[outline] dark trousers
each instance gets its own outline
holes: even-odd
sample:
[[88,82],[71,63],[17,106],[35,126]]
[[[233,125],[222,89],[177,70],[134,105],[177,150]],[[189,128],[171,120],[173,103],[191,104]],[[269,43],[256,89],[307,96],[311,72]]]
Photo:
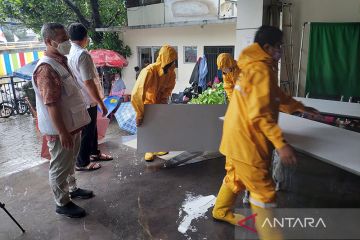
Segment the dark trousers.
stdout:
[[80,150],[77,158],[76,165],[76,166],[80,167],[84,167],[88,165],[90,162],[90,155],[97,155],[101,152],[98,149],[98,144],[97,123],[97,106],[93,107],[88,108],[88,112],[92,121],[89,124],[85,126],[81,133],[81,141]]

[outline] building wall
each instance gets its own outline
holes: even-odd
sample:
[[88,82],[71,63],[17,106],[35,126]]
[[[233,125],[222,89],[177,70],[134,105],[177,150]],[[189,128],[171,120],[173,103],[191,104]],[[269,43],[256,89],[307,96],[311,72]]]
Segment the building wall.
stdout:
[[[334,0],[284,0],[284,2],[288,2],[293,4],[292,10],[293,22],[294,54],[294,72],[295,82],[297,79],[300,46],[302,27],[305,22],[360,22],[360,0],[348,0],[344,1]],[[252,42],[255,31],[264,21],[265,12],[262,16],[262,11],[266,11],[267,6],[270,4],[270,0],[238,0],[238,12],[236,38],[237,45],[235,51],[237,56],[245,46]],[[301,70],[300,89],[300,96],[305,96],[304,92],[306,79],[306,72],[308,53],[308,48],[309,26],[307,26],[305,32],[303,58]],[[276,2],[276,0],[272,0],[272,2]]]
[[44,52],[43,50],[35,49],[23,49],[21,50],[13,50],[8,52],[2,51],[4,52],[0,52],[0,77],[12,75],[14,71],[24,66],[25,65],[30,63],[43,57],[44,56]]
[[[301,34],[302,28],[304,22],[360,22],[360,0],[348,0],[344,1],[334,0],[286,0],[293,4],[294,32],[294,47],[295,55],[294,53],[295,72],[296,70],[295,79],[297,75],[299,55]],[[306,72],[308,53],[309,26],[307,26],[305,31],[304,46],[302,66],[301,71],[300,92],[300,96],[304,96],[305,83],[306,79]]]
[[240,53],[244,48],[252,43],[254,38],[255,33],[258,27],[262,25],[263,19],[263,14],[264,0],[237,0],[237,8],[238,12],[237,15],[236,42],[237,43],[235,51],[236,60]]
[[164,24],[165,20],[164,3],[158,3],[160,4],[155,4],[144,6],[131,8],[127,9],[128,26],[148,25],[153,24]]
[[219,0],[193,0],[189,1],[177,0],[165,0],[165,23],[176,22],[187,22],[192,21],[213,20],[218,20]]
[[[218,20],[219,10],[219,0],[193,0],[189,1],[177,0],[164,0],[163,3],[153,4],[144,6],[132,7],[127,9],[128,26],[134,26],[149,25],[169,23],[184,22],[188,22],[210,20]],[[226,4],[226,9],[222,9],[224,10],[219,13],[223,15],[221,16],[228,15],[230,18],[235,16],[229,13],[232,9],[236,8],[236,4]]]
[[228,24],[222,24],[189,26],[185,26],[162,28],[134,29],[125,31],[121,36],[126,44],[130,46],[132,51],[132,55],[129,59],[129,66],[123,69],[123,77],[127,88],[127,92],[131,92],[135,82],[135,74],[134,67],[138,65],[138,51],[137,47],[143,47],[160,46],[167,44],[178,47],[178,60],[177,81],[174,92],[178,92],[184,90],[188,85],[189,80],[194,67],[196,63],[184,63],[184,46],[197,46],[197,51],[198,57],[203,56],[204,46],[234,46],[236,41],[235,37],[236,27],[236,23],[230,23]]

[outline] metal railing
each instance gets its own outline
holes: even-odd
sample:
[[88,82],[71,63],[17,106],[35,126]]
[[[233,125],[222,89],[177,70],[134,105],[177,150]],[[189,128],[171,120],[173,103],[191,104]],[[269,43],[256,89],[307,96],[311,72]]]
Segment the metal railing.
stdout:
[[23,99],[24,97],[22,90],[22,86],[28,81],[21,80],[17,80],[12,76],[8,77],[0,77],[0,90],[1,98],[0,103],[6,102],[9,103],[13,102],[14,110],[15,110],[15,114],[19,114],[19,103],[18,105],[19,100]]
[[40,49],[45,48],[45,46],[43,42],[35,41],[28,41],[26,42],[14,42],[0,43],[0,51],[9,51],[21,49]]

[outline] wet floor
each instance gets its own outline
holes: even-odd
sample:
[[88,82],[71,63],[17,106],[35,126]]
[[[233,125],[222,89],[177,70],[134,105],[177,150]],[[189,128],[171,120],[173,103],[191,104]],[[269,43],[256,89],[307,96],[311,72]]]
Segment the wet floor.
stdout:
[[[42,140],[40,133],[37,129],[35,119],[28,115],[22,116],[13,116],[9,118],[0,118],[0,177],[6,176],[38,165],[45,161],[40,157]],[[124,131],[120,130],[116,122],[112,120],[107,131],[107,137],[110,138],[118,136],[125,136],[128,134]]]
[[[224,176],[224,157],[168,169],[159,168],[164,164],[159,158],[154,163],[146,164],[135,150],[122,144],[120,135],[123,134],[113,122],[110,127],[108,136],[101,148],[115,157],[114,161],[102,163],[103,167],[98,171],[86,173],[77,173],[78,186],[94,190],[96,196],[92,199],[75,201],[87,210],[88,216],[82,219],[70,219],[54,214],[55,207],[48,183],[48,165],[46,161],[41,164],[13,174],[0,177],[0,201],[4,201],[7,208],[27,231],[24,235],[0,208],[0,240],[15,239],[42,239],[51,240],[74,239],[78,240],[143,239],[162,239],[166,240],[189,239],[234,239],[234,228],[226,224],[213,221],[211,217],[211,206]],[[278,207],[306,207],[310,208],[339,207],[360,207],[359,177],[309,157],[299,155],[299,163],[287,192],[278,193]],[[27,133],[18,135],[26,141],[25,146],[4,145],[4,137],[1,138],[1,165],[13,161],[31,161],[40,147],[39,142],[27,142],[38,138],[35,128],[30,126],[32,120],[28,118],[12,119],[13,123],[0,123],[1,130],[5,129],[18,133],[10,127],[27,129]],[[16,152],[18,158],[7,159],[12,150]],[[191,206],[202,206],[199,211],[191,212]],[[237,198],[237,206],[241,207],[241,198]],[[12,137],[12,143],[20,142]]]
[[41,145],[41,137],[36,128],[35,120],[30,115],[25,115],[23,116],[16,116],[4,119],[5,118],[0,118],[0,177],[8,175],[37,165],[43,162],[40,158]]

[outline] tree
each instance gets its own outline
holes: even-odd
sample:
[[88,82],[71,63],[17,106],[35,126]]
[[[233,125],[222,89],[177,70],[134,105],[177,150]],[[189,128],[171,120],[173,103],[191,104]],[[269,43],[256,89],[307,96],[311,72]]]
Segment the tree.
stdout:
[[[124,45],[122,41],[118,38],[116,33],[108,33],[96,32],[95,29],[113,26],[122,26],[126,25],[126,11],[125,0],[38,0],[0,0],[0,21],[11,19],[21,22],[22,24],[38,33],[39,33],[44,22],[58,22],[67,25],[74,22],[79,22],[88,28],[89,34],[93,41],[95,47],[100,46],[108,45],[112,47],[111,50],[114,50],[125,56],[130,56],[131,52],[129,47]],[[106,41],[113,41],[110,43],[106,44]]]

